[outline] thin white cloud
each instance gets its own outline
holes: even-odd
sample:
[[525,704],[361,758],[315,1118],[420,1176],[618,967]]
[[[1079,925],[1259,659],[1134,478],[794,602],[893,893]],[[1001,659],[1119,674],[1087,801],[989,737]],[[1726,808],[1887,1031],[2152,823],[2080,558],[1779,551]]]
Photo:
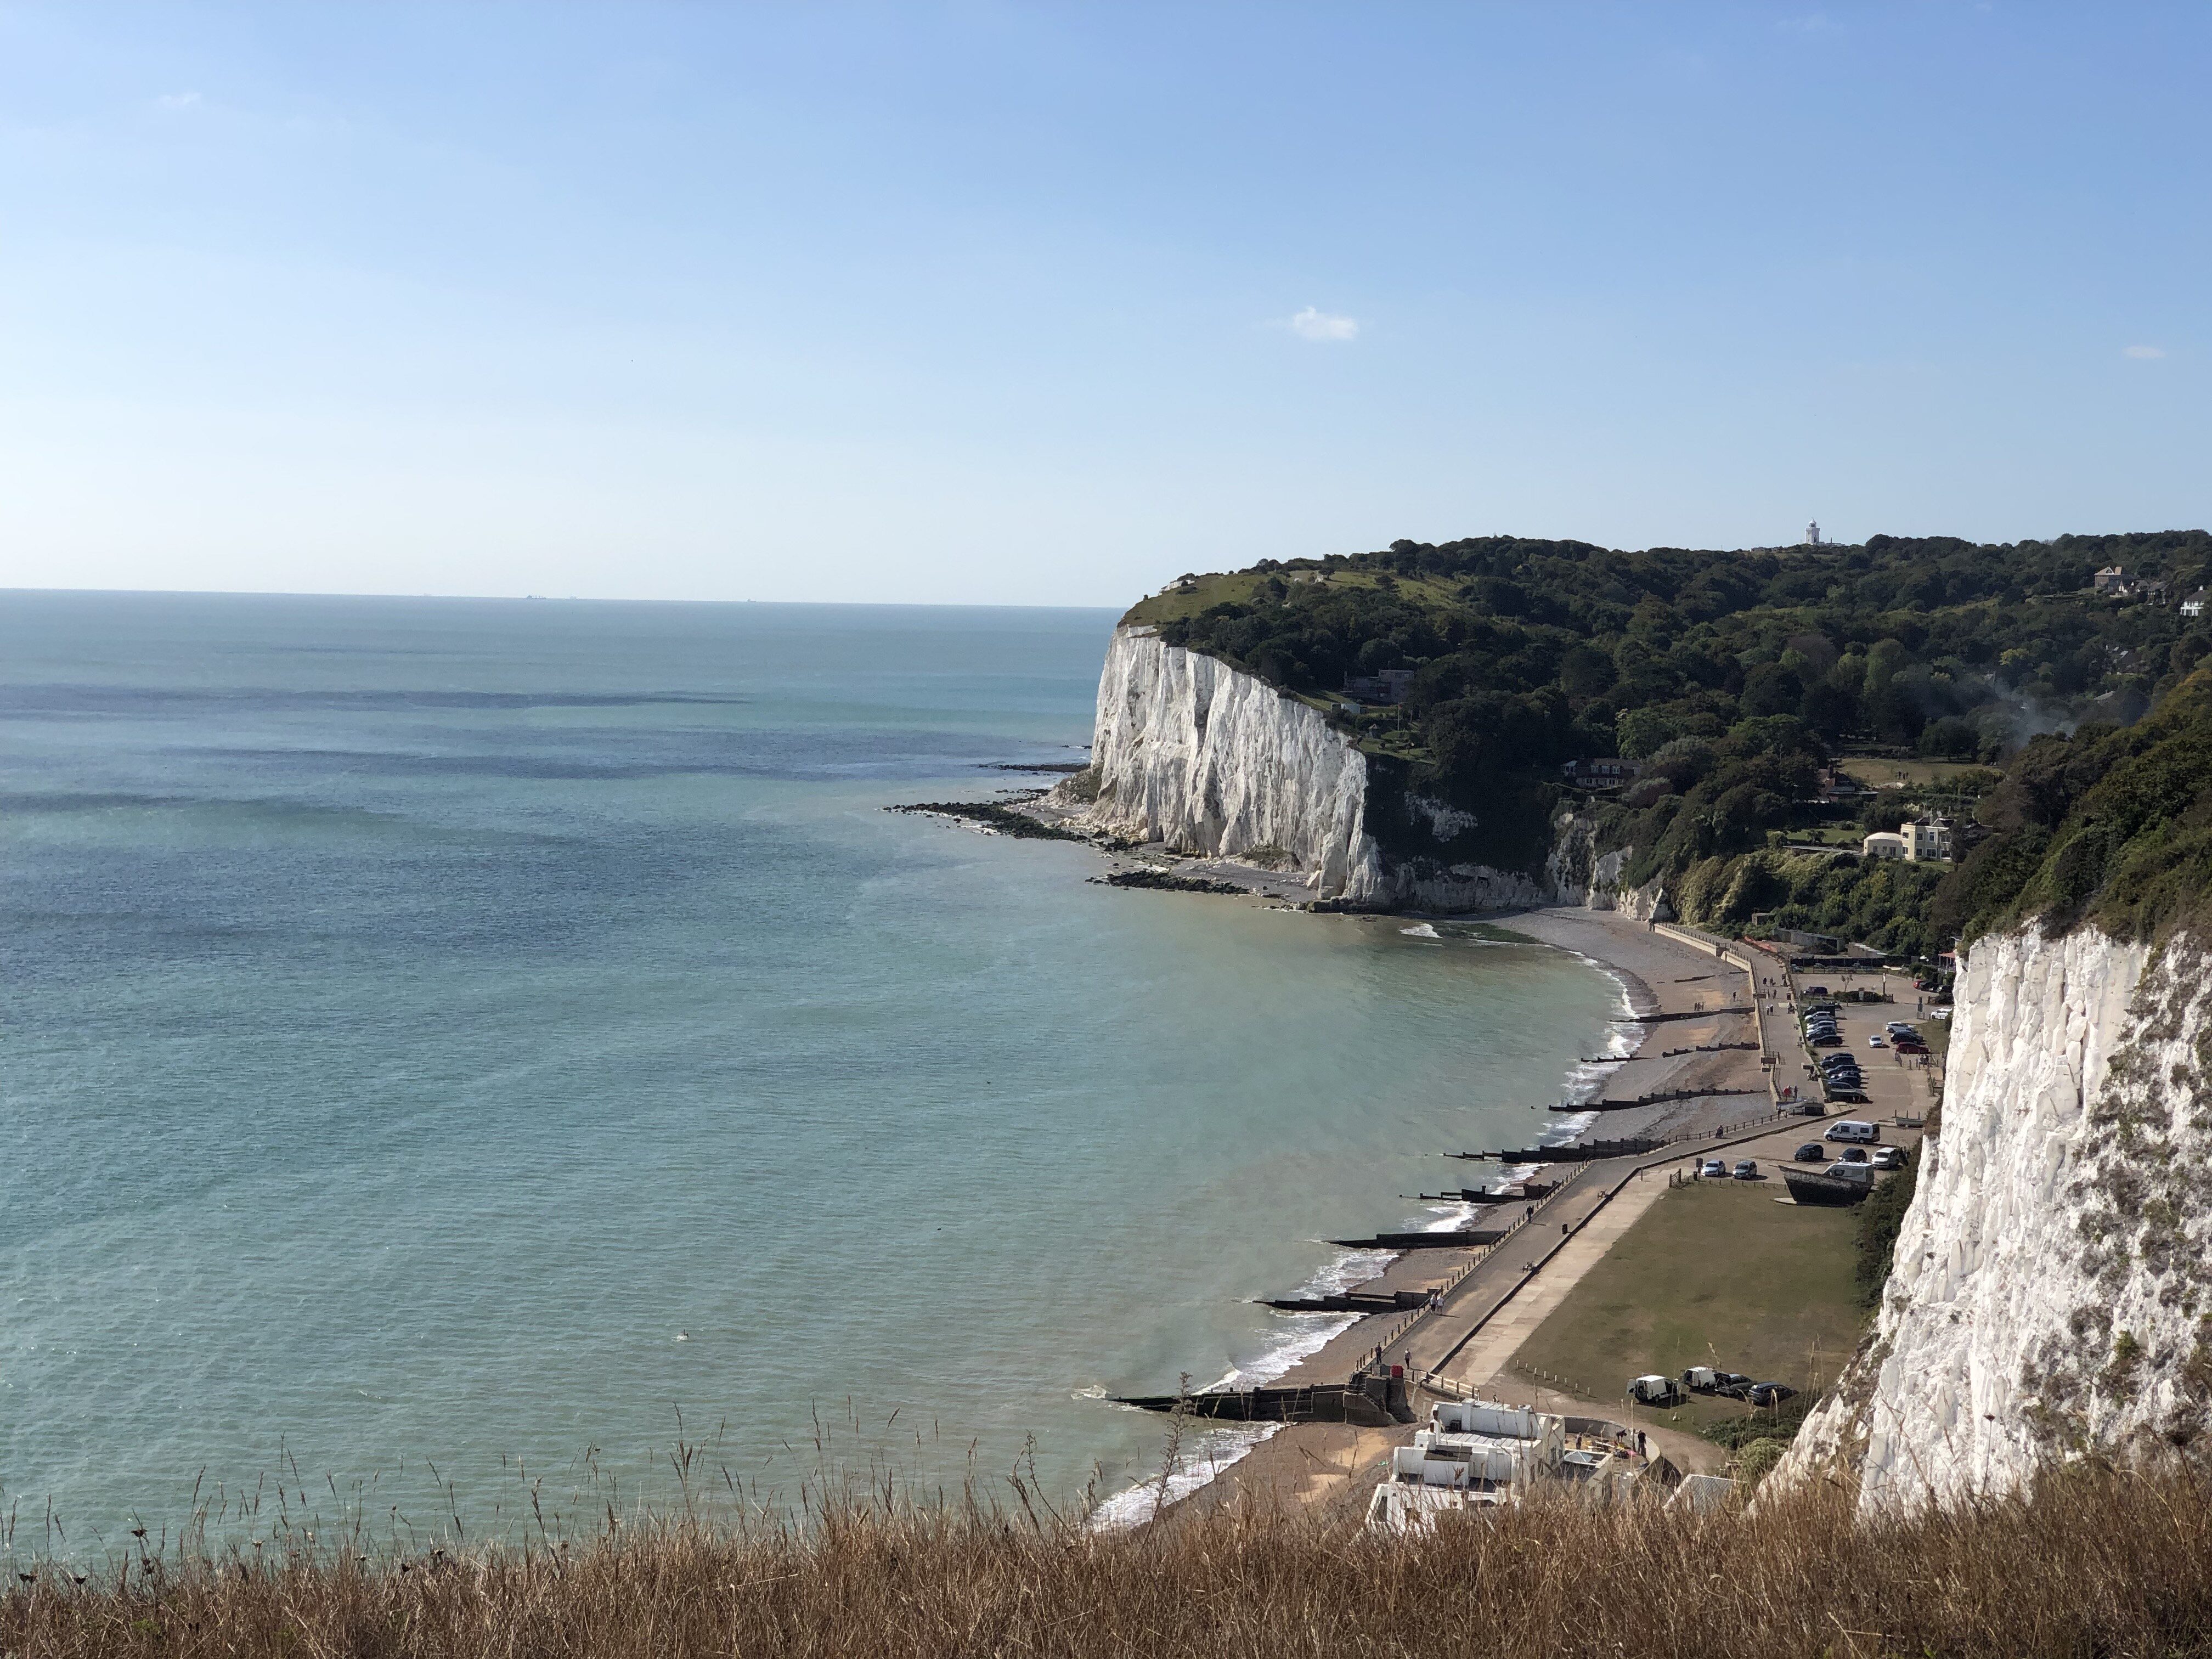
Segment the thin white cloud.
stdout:
[[202,103],[202,94],[197,91],[183,92],[161,94],[153,100],[155,108],[167,112],[181,111],[193,107]]
[[2166,355],[2163,347],[2144,344],[2128,345],[2124,349],[2124,355],[2130,359],[2142,360],[2154,360],[2162,358]]
[[1292,315],[1288,321],[1289,328],[1302,339],[1321,343],[1341,343],[1354,340],[1359,332],[1359,322],[1349,316],[1326,313],[1310,305]]

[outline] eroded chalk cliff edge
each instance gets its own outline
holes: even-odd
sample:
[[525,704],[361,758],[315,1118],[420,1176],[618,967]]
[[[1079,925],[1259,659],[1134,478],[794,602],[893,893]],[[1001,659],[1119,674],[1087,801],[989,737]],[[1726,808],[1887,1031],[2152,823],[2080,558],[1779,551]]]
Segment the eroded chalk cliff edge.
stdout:
[[[1369,758],[1320,711],[1263,680],[1215,659],[1161,641],[1148,628],[1123,625],[1112,639],[1099,685],[1091,769],[1054,791],[1053,805],[1074,810],[1085,826],[1121,837],[1301,875],[1316,899],[1358,908],[1462,912],[1565,902],[1635,908],[1651,896],[1617,893],[1626,853],[1596,854],[1585,829],[1565,823],[1541,870],[1504,871],[1455,852],[1478,823],[1474,813],[1410,793],[1382,801]],[[1392,847],[1374,831],[1382,816],[1395,828]]]
[[2014,1489],[2050,1463],[2082,1455],[2132,1456],[2159,1447],[2204,1449],[2212,1424],[2212,953],[2191,933],[2173,934],[2157,948],[2117,940],[2091,926],[2051,939],[2033,924],[1976,943],[1960,977],[1940,1132],[1930,1139],[1874,1331],[1776,1472],[1784,1480],[1820,1473],[1857,1478],[1863,1513]]

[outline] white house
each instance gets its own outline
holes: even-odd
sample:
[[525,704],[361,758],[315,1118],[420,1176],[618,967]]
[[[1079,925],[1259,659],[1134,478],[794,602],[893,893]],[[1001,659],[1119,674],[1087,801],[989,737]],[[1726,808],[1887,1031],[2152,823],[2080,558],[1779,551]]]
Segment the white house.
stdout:
[[1875,832],[1867,836],[1863,839],[1862,855],[1867,859],[1905,859],[1908,855],[1908,845],[1904,835],[1890,832]]
[[1899,832],[1905,843],[1905,857],[1914,861],[1940,860],[1950,856],[1951,841],[1949,828],[1940,820],[1917,820],[1904,825]]

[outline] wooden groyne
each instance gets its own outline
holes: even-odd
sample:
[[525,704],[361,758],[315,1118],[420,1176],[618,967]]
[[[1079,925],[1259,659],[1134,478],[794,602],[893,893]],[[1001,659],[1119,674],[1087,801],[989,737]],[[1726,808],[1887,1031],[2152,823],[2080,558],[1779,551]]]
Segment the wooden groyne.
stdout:
[[1332,1239],[1327,1242],[1342,1249],[1402,1251],[1431,1249],[1462,1249],[1490,1245],[1504,1237],[1507,1229],[1490,1228],[1426,1231],[1382,1233],[1367,1237]]
[[1534,1148],[1490,1152],[1444,1153],[1446,1157],[1469,1161],[1497,1161],[1510,1164],[1536,1164],[1589,1162],[1623,1156],[1638,1155],[1660,1150],[1667,1142],[1650,1138],[1635,1138],[1615,1140],[1601,1140]]
[[1401,1290],[1387,1292],[1345,1292],[1311,1297],[1258,1299],[1257,1305],[1288,1312],[1383,1314],[1412,1310],[1427,1305],[1431,1294],[1426,1291]]
[[1547,1108],[1549,1111],[1565,1113],[1623,1111],[1656,1104],[1690,1099],[1728,1097],[1765,1093],[1765,1089],[1747,1088],[1711,1088],[1707,1089],[1686,1089],[1656,1092],[1627,1100],[1599,1100],[1577,1103],[1556,1103]]
[[1496,1193],[1486,1189],[1463,1188],[1413,1195],[1419,1201],[1462,1202],[1478,1204],[1497,1204],[1532,1203],[1545,1198],[1558,1189],[1559,1182],[1528,1182],[1517,1184],[1516,1189]]
[[1610,1023],[1636,1024],[1647,1024],[1674,1021],[1705,1019],[1719,1014],[1753,1014],[1755,1011],[1753,1006],[1743,1005],[1725,1005],[1713,1008],[1617,1017]]
[[1350,1382],[1153,1396],[1115,1397],[1115,1402],[1154,1412],[1176,1413],[1216,1420],[1289,1423],[1337,1422],[1367,1427],[1385,1427],[1415,1420],[1404,1376],[1370,1371],[1358,1376]]

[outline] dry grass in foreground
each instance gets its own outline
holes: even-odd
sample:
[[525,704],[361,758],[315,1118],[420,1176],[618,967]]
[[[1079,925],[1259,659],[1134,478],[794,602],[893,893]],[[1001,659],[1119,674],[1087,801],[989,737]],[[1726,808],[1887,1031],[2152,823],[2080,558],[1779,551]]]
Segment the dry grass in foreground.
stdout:
[[1645,1509],[1613,1512],[1547,1503],[1413,1542],[1393,1543],[1274,1516],[1215,1515],[1117,1535],[959,1513],[885,1515],[858,1505],[811,1527],[723,1533],[690,1521],[619,1527],[590,1545],[366,1563],[351,1554],[130,1563],[80,1583],[59,1566],[40,1565],[0,1594],[0,1653],[18,1659],[66,1655],[556,1655],[1224,1656],[1497,1655],[1500,1656],[1948,1655],[2190,1655],[2212,1650],[2212,1481],[2172,1470],[2142,1477],[2081,1471],[2051,1481],[2033,1499],[1991,1501],[1908,1522],[1858,1528],[1832,1489],[1699,1522]]

